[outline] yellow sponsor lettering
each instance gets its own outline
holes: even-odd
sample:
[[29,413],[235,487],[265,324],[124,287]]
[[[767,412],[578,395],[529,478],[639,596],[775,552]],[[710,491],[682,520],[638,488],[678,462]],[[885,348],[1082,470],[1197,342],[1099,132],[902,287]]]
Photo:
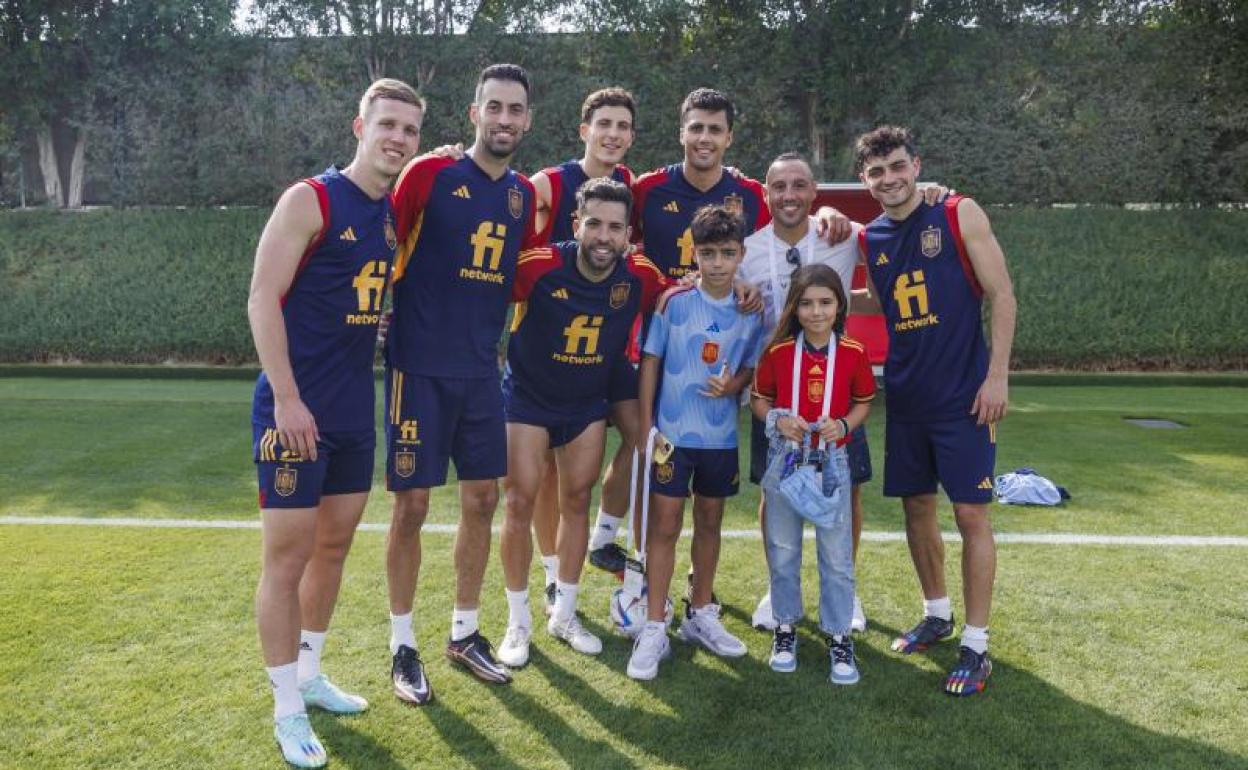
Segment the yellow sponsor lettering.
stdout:
[[360,313],[379,313],[383,300],[386,281],[387,262],[380,260],[366,262],[353,281],[353,287],[357,290],[358,309]]
[[896,280],[893,295],[894,299],[898,306],[901,317],[905,319],[927,315],[929,311],[929,306],[927,290],[923,270],[916,270],[907,274],[903,273]]
[[470,243],[473,248],[472,265],[478,269],[486,268],[488,262],[488,270],[497,271],[503,254],[507,230],[506,225],[487,221],[480,223],[476,231],[470,238]]
[[[569,355],[574,355],[580,353],[590,356],[596,353],[599,340],[599,333],[604,320],[602,316],[591,316],[583,314],[575,317],[569,326],[565,327],[564,332],[566,343],[564,352]],[[582,352],[582,343],[584,348]]]
[[505,275],[501,273],[495,273],[484,270],[473,268],[461,268],[459,272],[459,276],[466,279],[475,280],[498,284],[504,284],[506,279]]

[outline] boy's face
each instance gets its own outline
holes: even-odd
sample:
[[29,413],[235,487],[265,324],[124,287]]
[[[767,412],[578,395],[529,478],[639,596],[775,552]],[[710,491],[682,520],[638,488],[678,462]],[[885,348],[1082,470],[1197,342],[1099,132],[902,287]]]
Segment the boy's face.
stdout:
[[725,288],[730,288],[744,254],[744,244],[739,241],[731,240],[694,244],[694,254],[703,283],[709,288],[721,290]]

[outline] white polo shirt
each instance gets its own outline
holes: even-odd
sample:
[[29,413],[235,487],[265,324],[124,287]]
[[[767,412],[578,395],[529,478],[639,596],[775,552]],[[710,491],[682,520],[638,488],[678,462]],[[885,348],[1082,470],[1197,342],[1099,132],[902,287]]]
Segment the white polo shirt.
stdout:
[[[790,245],[775,235],[773,222],[745,239],[745,254],[737,274],[740,279],[759,287],[764,303],[764,339],[769,340],[776,327],[790,284],[790,276],[797,267],[787,262],[785,257]],[[851,290],[854,269],[859,259],[858,238],[862,226],[856,222],[851,222],[853,230],[849,238],[835,245],[829,245],[826,240],[816,235],[816,220],[811,216],[807,233],[796,246],[801,256],[801,265],[824,264],[835,270],[841,279],[848,299]]]

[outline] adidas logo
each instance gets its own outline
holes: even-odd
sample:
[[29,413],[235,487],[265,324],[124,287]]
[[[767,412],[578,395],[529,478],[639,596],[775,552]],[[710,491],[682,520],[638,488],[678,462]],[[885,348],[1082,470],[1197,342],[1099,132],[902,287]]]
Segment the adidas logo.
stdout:
[[991,479],[988,477],[984,477],[983,479],[977,486],[978,489],[988,490],[992,490],[994,488]]
[[663,211],[671,213],[679,213],[680,210],[676,201],[671,201],[663,207]]
[[340,234],[339,239],[343,241],[353,242],[358,241],[352,227],[349,227]]
[[468,189],[465,184],[460,186],[460,187],[454,190],[452,194],[456,197],[463,199],[472,199]]
[[878,256],[875,262],[876,266],[880,266],[889,264],[889,260],[885,253],[881,252]]
[[706,328],[705,332],[714,333],[720,333],[721,331],[720,327],[718,326],[717,322],[712,322],[712,324]]
[[823,371],[821,367],[816,364],[811,368],[809,373],[812,375],[822,375]]
[[552,292],[551,295],[554,298],[558,299],[565,300],[569,299],[569,295],[566,288],[559,288]]

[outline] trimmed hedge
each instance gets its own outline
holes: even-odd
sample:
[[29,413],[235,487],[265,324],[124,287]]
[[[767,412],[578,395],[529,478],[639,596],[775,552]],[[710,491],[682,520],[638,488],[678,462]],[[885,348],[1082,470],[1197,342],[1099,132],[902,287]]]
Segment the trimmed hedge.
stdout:
[[[135,363],[190,362],[221,364],[255,363],[245,306],[254,248],[268,212],[260,209],[168,210],[102,210],[77,213],[13,212],[0,214],[0,362],[74,361]],[[1014,360],[1015,368],[1124,369],[1248,369],[1248,363],[1248,212],[1208,210],[1137,212],[1112,209],[994,209],[989,212],[1009,262],[1020,305]]]

